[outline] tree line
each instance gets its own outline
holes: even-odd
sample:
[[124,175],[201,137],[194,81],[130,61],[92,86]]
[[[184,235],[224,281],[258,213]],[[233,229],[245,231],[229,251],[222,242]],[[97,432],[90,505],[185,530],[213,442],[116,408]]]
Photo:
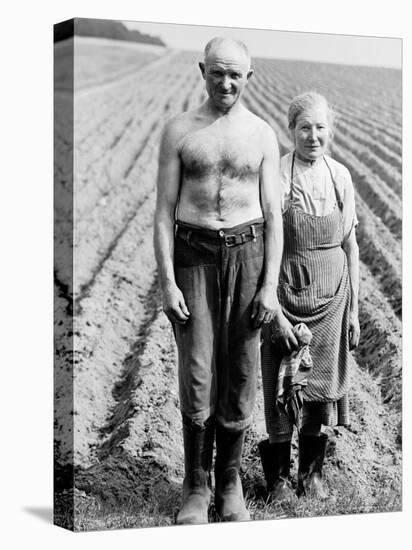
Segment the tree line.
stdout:
[[165,43],[158,37],[149,35],[142,33],[138,30],[129,30],[123,23],[118,21],[97,19],[77,18],[54,24],[54,43],[75,36],[83,36],[104,38],[127,41],[144,43],[165,46]]

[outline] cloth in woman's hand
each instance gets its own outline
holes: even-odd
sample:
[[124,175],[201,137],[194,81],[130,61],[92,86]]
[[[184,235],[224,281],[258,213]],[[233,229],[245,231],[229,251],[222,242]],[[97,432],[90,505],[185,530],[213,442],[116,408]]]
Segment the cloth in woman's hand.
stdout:
[[299,349],[283,357],[280,365],[277,383],[276,399],[278,406],[282,407],[295,425],[298,425],[299,417],[303,402],[302,393],[302,388],[307,385],[307,380],[312,368],[312,360],[309,347],[312,337],[312,333],[304,323],[300,323],[293,327],[293,332],[299,344]]

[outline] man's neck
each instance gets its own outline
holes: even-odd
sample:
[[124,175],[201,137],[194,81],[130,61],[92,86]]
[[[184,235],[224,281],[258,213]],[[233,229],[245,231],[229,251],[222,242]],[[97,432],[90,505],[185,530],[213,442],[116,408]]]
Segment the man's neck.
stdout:
[[239,113],[243,110],[243,105],[239,100],[227,109],[222,109],[217,107],[209,98],[204,105],[207,112],[211,115],[216,118],[226,117],[230,118],[230,117]]

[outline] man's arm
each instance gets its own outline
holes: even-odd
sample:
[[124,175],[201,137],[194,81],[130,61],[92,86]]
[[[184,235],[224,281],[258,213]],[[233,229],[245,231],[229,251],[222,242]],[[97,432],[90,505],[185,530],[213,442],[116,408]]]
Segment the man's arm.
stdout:
[[295,337],[292,332],[292,327],[283,314],[277,295],[277,288],[283,249],[283,228],[281,206],[281,193],[279,171],[279,152],[277,140],[273,130],[266,125],[263,134],[263,158],[260,171],[260,189],[262,208],[265,221],[265,254],[263,283],[254,301],[253,314],[255,325],[259,326],[263,322],[267,323],[276,318],[277,331],[282,338],[285,349],[288,353],[298,345]]
[[181,178],[181,163],[177,148],[178,139],[177,124],[176,120],[172,120],[166,126],[163,133],[160,147],[158,176],[157,183],[157,196],[154,226],[154,245],[163,297],[163,307],[164,311],[172,323],[185,323],[190,315],[186,306],[183,295],[176,284],[173,261],[174,251],[174,236],[175,210],[178,198]]

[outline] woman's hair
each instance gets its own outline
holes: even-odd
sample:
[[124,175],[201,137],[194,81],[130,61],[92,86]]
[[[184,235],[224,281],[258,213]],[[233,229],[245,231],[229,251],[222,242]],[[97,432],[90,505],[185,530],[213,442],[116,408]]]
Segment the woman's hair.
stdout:
[[325,97],[317,92],[313,91],[309,91],[294,97],[291,102],[288,111],[288,126],[291,131],[295,128],[297,119],[300,114],[316,105],[324,106],[326,109],[329,125],[330,136],[332,136],[335,128],[337,115],[333,108],[328,103]]

